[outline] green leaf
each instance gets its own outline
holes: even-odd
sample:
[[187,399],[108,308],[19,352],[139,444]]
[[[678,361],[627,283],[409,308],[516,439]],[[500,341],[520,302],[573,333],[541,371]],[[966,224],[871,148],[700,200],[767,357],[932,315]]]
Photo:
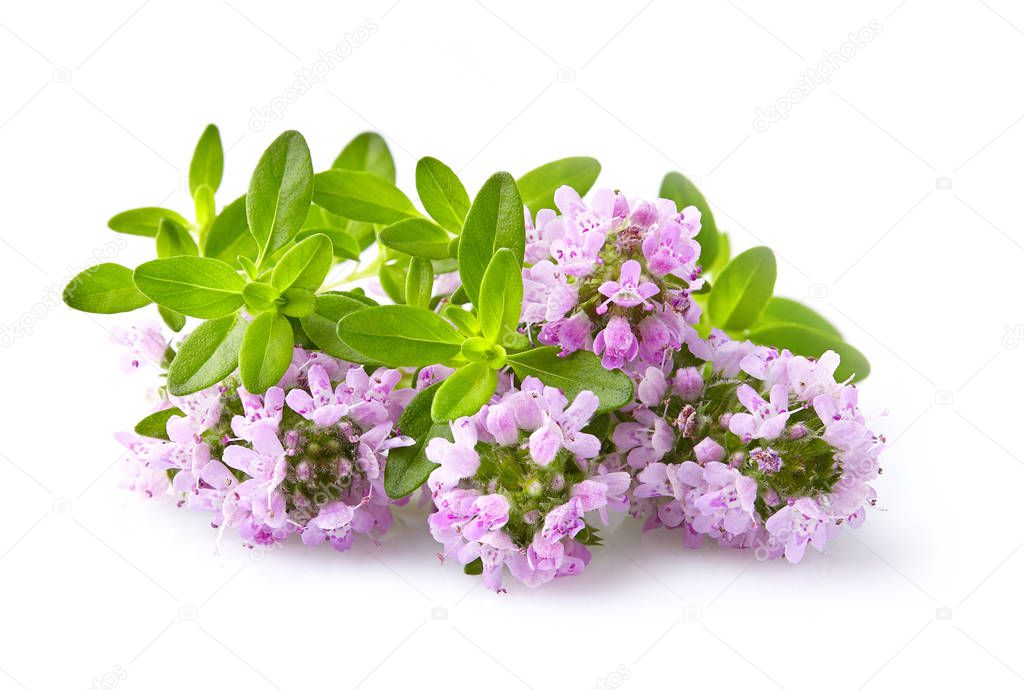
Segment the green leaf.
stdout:
[[408,276],[408,271],[410,260],[408,256],[397,260],[390,260],[379,267],[378,278],[386,295],[396,304],[405,304],[405,287]]
[[164,323],[174,332],[180,332],[186,323],[186,317],[177,312],[162,306],[158,305],[158,311]]
[[479,318],[483,335],[493,343],[504,345],[511,343],[518,326],[521,313],[523,294],[522,265],[509,248],[501,248],[494,254],[482,280],[480,292]]
[[460,233],[470,205],[470,201],[467,191],[457,176],[447,165],[432,157],[424,157],[418,161],[415,174],[417,193],[428,214],[444,228],[455,234]]
[[473,415],[492,398],[497,386],[497,371],[482,362],[472,362],[457,370],[441,383],[431,407],[431,418],[437,423],[455,420],[460,417]]
[[719,231],[716,255],[712,264],[705,264],[706,270],[715,274],[727,265],[731,258],[731,249],[729,236],[726,232]]
[[302,230],[296,236],[296,241],[301,241],[316,235],[326,235],[331,243],[334,257],[342,259],[358,260],[361,254],[361,248],[357,240],[347,229],[334,227],[310,227]]
[[765,326],[775,324],[787,324],[800,325],[841,338],[839,330],[824,317],[814,310],[800,302],[790,299],[776,296],[770,299],[754,327],[759,329]]
[[259,249],[248,227],[245,196],[241,196],[223,208],[214,220],[205,238],[203,249],[204,256],[228,262],[234,262],[239,255],[253,260],[257,258]]
[[521,176],[518,181],[519,190],[524,204],[535,218],[537,211],[545,208],[555,209],[554,196],[557,189],[564,185],[570,186],[582,196],[590,190],[600,173],[601,165],[596,159],[588,157],[570,157],[551,162],[534,169]]
[[371,173],[340,169],[332,169],[316,175],[314,197],[315,203],[330,212],[353,220],[374,223],[389,224],[408,217],[415,217],[419,215],[412,203],[405,194],[387,180]]
[[114,263],[102,263],[84,270],[78,274],[63,288],[62,299],[69,307],[83,312],[107,314],[132,311],[148,304],[152,301],[137,289],[133,280],[131,269]]
[[338,335],[346,345],[365,356],[379,361],[388,366],[425,366],[447,361],[459,353],[463,338],[450,324],[437,314],[428,310],[404,305],[384,305],[356,311],[342,318],[338,325]]
[[291,325],[286,316],[275,312],[265,312],[255,317],[249,326],[242,341],[239,356],[239,366],[242,383],[250,393],[262,394],[268,388],[277,384],[285,373],[292,360],[294,345],[294,333]]
[[122,212],[112,217],[108,222],[108,227],[116,232],[141,236],[155,237],[158,230],[161,219],[168,218],[187,228],[189,223],[186,219],[176,212],[168,209],[157,207],[143,207]]
[[338,322],[345,316],[358,310],[367,308],[367,304],[357,297],[350,294],[327,293],[318,295],[314,312],[300,319],[303,329],[316,346],[328,354],[341,359],[359,364],[369,364],[376,363],[374,359],[358,353],[343,342],[338,335]]
[[237,263],[244,271],[250,280],[258,280],[260,272],[258,268],[250,258],[241,255],[236,258]]
[[345,169],[365,172],[376,175],[393,184],[395,180],[395,164],[391,153],[384,139],[378,134],[374,132],[365,132],[358,135],[347,144],[335,160],[331,167],[335,169]]
[[438,465],[425,457],[425,448],[430,439],[437,437],[451,437],[449,424],[434,424],[431,415],[431,405],[441,384],[436,383],[421,391],[409,402],[398,421],[397,428],[399,432],[414,439],[415,443],[410,446],[394,448],[389,451],[385,469],[384,484],[387,495],[394,500],[410,494],[421,486],[427,479],[429,475]]
[[317,296],[313,291],[303,288],[291,288],[283,292],[277,304],[279,311],[287,316],[299,319],[310,315],[315,311],[315,307]]
[[170,418],[176,416],[187,416],[183,411],[176,407],[171,407],[151,414],[139,421],[134,428],[135,433],[141,436],[163,440],[169,440],[166,428],[167,423]]
[[189,182],[190,192],[194,198],[198,187],[204,184],[209,186],[214,191],[218,190],[223,174],[224,156],[219,129],[212,124],[206,128],[198,141],[190,164],[189,175]]
[[459,273],[466,292],[474,305],[478,304],[480,285],[491,258],[498,249],[505,247],[510,248],[517,260],[522,264],[525,248],[525,227],[523,205],[514,179],[507,172],[498,172],[487,180],[474,200],[467,216],[459,244],[458,255]]
[[294,131],[287,131],[278,137],[262,155],[252,175],[246,201],[246,214],[249,228],[259,248],[259,257],[257,263],[261,264],[269,256],[292,240],[301,227],[309,211],[313,190],[313,171],[309,150],[302,135]]
[[277,300],[281,297],[281,293],[272,285],[266,282],[254,281],[246,284],[242,292],[243,297],[246,308],[251,314],[255,314],[276,309]]
[[186,315],[206,319],[228,316],[242,306],[243,300],[241,293],[246,281],[229,265],[216,259],[188,256],[178,256],[143,263],[134,271],[134,282],[138,290],[157,303]]
[[776,261],[773,253],[768,247],[754,247],[736,256],[720,273],[713,285],[708,302],[708,310],[712,324],[724,329],[733,331],[745,329],[754,324],[772,296],[776,277]]
[[869,362],[862,353],[833,334],[816,330],[803,325],[791,324],[773,324],[754,329],[747,334],[750,340],[756,343],[775,347],[781,349],[788,349],[795,354],[810,357],[820,357],[826,350],[832,350],[839,354],[841,362],[836,372],[836,378],[841,381],[851,376],[857,381],[867,377],[870,372]]
[[169,367],[167,377],[168,391],[175,396],[188,395],[217,384],[231,374],[238,366],[239,351],[248,323],[237,314],[201,323],[182,343]]
[[198,247],[187,229],[171,219],[165,218],[161,220],[156,237],[156,253],[159,258],[168,258],[176,256],[198,256]]
[[216,215],[215,191],[208,185],[204,184],[199,186],[195,192],[194,196],[196,219],[196,225],[199,229],[201,237],[205,234],[215,219]]
[[419,258],[440,260],[450,258],[449,245],[451,239],[448,233],[440,226],[424,218],[407,218],[384,228],[380,231],[379,238],[384,245],[400,252]]
[[361,252],[374,244],[377,238],[376,227],[371,223],[353,220],[348,223],[348,231],[356,239]]
[[480,324],[477,318],[469,312],[454,304],[449,304],[442,310],[443,316],[453,323],[460,332],[467,337],[479,336],[480,332]]
[[690,180],[678,172],[669,172],[663,179],[659,193],[660,197],[669,199],[675,202],[680,212],[688,206],[694,206],[701,212],[701,230],[695,238],[701,246],[700,264],[709,270],[713,267],[719,250],[720,238],[716,223],[711,209],[704,196]]
[[633,396],[633,383],[623,371],[605,369],[596,355],[587,351],[578,351],[566,357],[560,357],[558,347],[541,347],[508,356],[507,362],[520,380],[528,376],[535,376],[545,384],[561,389],[570,400],[583,390],[590,390],[600,399],[599,413],[615,410],[630,402]]
[[431,263],[428,259],[413,258],[410,263],[405,288],[406,304],[423,308],[428,308],[432,296],[434,275]]
[[317,290],[321,285],[333,263],[333,251],[330,239],[325,234],[316,234],[295,244],[279,260],[273,270],[270,283],[282,293],[291,288],[302,288],[308,290]]

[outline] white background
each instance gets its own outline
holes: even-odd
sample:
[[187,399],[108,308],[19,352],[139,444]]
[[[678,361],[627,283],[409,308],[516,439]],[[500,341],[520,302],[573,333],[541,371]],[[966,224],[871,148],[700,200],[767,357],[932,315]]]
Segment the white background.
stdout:
[[[916,687],[937,684],[998,688],[1024,685],[1021,520],[1020,382],[1024,367],[1022,184],[1024,8],[1008,0],[755,3],[750,0],[581,2],[340,3],[122,1],[5,3],[0,11],[0,322],[4,326],[0,410],[0,688],[363,687],[591,688],[596,687]],[[498,168],[518,174],[549,159],[576,154],[597,156],[604,164],[601,183],[652,197],[664,172],[677,168],[699,182],[737,248],[768,243],[781,258],[778,290],[823,311],[870,357],[875,371],[861,389],[863,405],[890,440],[877,510],[863,527],[795,566],[713,548],[685,552],[672,531],[640,535],[637,524],[618,525],[583,577],[497,596],[437,558],[419,510],[406,510],[384,544],[343,554],[291,544],[256,561],[232,538],[217,557],[206,516],[136,499],[119,489],[114,430],[128,428],[145,412],[147,376],[123,376],[106,328],[118,320],[73,313],[58,303],[60,285],[106,250],[129,266],[149,256],[151,241],[131,239],[119,248],[104,223],[116,211],[153,203],[189,210],[185,177],[194,140],[210,121],[218,123],[229,151],[222,203],[241,193],[260,151],[284,128],[304,131],[320,169],[360,130],[377,129],[390,139],[407,190],[416,158],[435,154],[458,170],[472,190]],[[290,84],[341,43],[345,57],[260,131],[252,112],[290,95]],[[874,19],[881,30],[807,95],[790,93],[802,77]],[[754,113],[781,100],[790,106],[786,118],[758,132]]]

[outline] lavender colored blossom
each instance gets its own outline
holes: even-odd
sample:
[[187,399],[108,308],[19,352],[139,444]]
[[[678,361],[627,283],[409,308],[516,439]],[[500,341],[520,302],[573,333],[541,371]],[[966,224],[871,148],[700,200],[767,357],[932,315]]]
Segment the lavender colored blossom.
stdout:
[[570,405],[562,392],[528,376],[519,388],[507,387],[476,415],[451,422],[452,440],[433,438],[426,447],[426,456],[439,465],[427,480],[435,510],[427,520],[432,536],[443,546],[442,557],[454,559],[465,566],[475,564],[489,588],[502,592],[504,571],[531,588],[558,578],[581,574],[591,558],[586,544],[579,539],[591,531],[584,517],[593,511],[605,522],[608,509],[626,510],[630,478],[627,472],[607,472],[592,460],[600,453],[600,440],[583,430],[598,406],[598,400],[589,390],[579,393]]
[[151,498],[172,492],[182,507],[212,513],[212,523],[222,533],[229,528],[236,530],[249,546],[271,544],[297,533],[308,546],[327,542],[340,551],[350,548],[356,535],[365,534],[375,539],[387,532],[392,522],[391,505],[383,486],[383,471],[389,449],[413,442],[395,432],[394,423],[416,390],[396,387],[402,374],[384,368],[368,373],[360,367],[296,347],[294,361],[280,384],[259,395],[248,392],[231,378],[213,388],[170,400],[185,413],[167,420],[167,441],[123,433],[118,439],[129,449],[127,460],[130,487]]
[[[638,388],[641,405],[631,412],[635,422],[624,418],[611,432],[624,466],[636,473],[631,512],[645,519],[645,528],[680,528],[684,545],[695,548],[708,537],[723,546],[752,549],[761,557],[800,561],[808,544],[821,551],[840,525],[860,526],[876,495],[868,483],[878,475],[883,439],[869,430],[857,404],[857,388],[834,381],[839,357],[832,351],[815,360],[729,338],[717,330],[706,340],[691,338],[687,344],[691,353],[705,362],[703,366],[645,372]],[[704,392],[714,386],[720,392],[713,398]]]
[[603,189],[593,193],[589,206],[569,187],[561,187],[554,196],[559,211],[541,210],[527,232],[527,267],[523,269],[524,287],[523,322],[535,329],[540,342],[560,347],[564,355],[586,347],[601,356],[605,368],[633,370],[640,375],[647,365],[661,366],[685,344],[701,314],[689,291],[700,288],[699,245],[693,238],[700,229],[700,212],[692,206],[680,211],[668,200],[630,202],[622,194]]

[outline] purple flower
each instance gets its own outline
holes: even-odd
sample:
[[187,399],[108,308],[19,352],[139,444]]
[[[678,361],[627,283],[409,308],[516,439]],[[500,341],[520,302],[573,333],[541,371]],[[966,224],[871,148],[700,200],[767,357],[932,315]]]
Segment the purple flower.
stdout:
[[790,358],[787,369],[790,387],[800,401],[809,401],[822,394],[834,394],[839,387],[835,380],[834,375],[840,361],[838,354],[831,350],[826,352],[816,361],[800,356]]
[[421,368],[417,374],[416,383],[416,390],[421,390],[435,383],[445,379],[453,373],[455,369],[440,364],[428,366]]
[[558,405],[550,404],[544,423],[532,433],[529,439],[530,454],[534,461],[541,465],[548,465],[563,447],[575,456],[585,458],[595,458],[600,451],[600,440],[591,434],[582,432],[599,405],[599,400],[591,391],[581,391],[570,406],[566,409],[564,400]]
[[115,327],[111,331],[115,340],[129,349],[129,353],[122,358],[122,369],[127,372],[136,371],[146,364],[159,367],[162,362],[167,351],[167,342],[158,323],[150,322],[127,328]]
[[590,234],[599,234],[603,238],[615,221],[626,217],[629,213],[629,206],[624,196],[607,189],[601,189],[594,192],[589,206],[583,202],[578,192],[570,186],[564,185],[556,190],[554,197],[557,208],[572,227],[578,228],[581,233]]
[[484,418],[483,427],[499,445],[511,445],[519,440],[520,430],[513,407],[504,403],[498,403],[483,407],[482,412]]
[[788,384],[788,364],[793,355],[787,350],[783,350],[780,354],[775,348],[756,346],[741,362],[741,367],[744,372],[764,382],[765,386],[769,388],[779,383]]
[[344,416],[349,407],[339,402],[338,397],[333,389],[328,375],[323,366],[318,364],[310,367],[307,376],[310,393],[297,388],[289,391],[286,397],[286,401],[289,407],[297,413],[320,426],[328,426],[334,424]]
[[545,517],[543,527],[539,535],[548,545],[568,538],[572,538],[584,528],[585,524],[582,518],[584,512],[582,501],[578,498],[572,498],[566,503],[552,509]]
[[318,514],[307,522],[301,532],[301,538],[304,544],[311,546],[319,545],[327,539],[337,551],[344,551],[350,549],[353,542],[353,537],[351,524],[355,513],[354,508],[341,501],[331,501],[323,505]]
[[663,400],[668,389],[668,383],[664,372],[660,369],[650,365],[645,371],[643,376],[637,386],[637,396],[639,401],[644,405],[651,407],[659,405]]
[[729,430],[747,442],[753,439],[773,439],[778,437],[784,429],[789,416],[788,407],[788,392],[785,385],[779,383],[770,389],[770,401],[766,402],[751,386],[744,384],[737,389],[737,397],[750,413],[734,413],[729,422]]
[[475,447],[478,439],[477,429],[474,420],[469,417],[463,417],[450,423],[454,442],[441,437],[432,438],[427,444],[425,453],[428,459],[441,465],[433,470],[428,480],[428,486],[435,492],[455,486],[461,478],[473,476],[479,467],[480,459]]
[[565,273],[547,259],[522,270],[524,291],[522,311],[522,321],[528,324],[559,320],[578,303],[577,288],[567,282]]
[[757,483],[754,479],[744,476],[738,470],[717,462],[707,464],[704,471],[704,478],[708,485],[704,493],[694,501],[694,506],[702,515],[691,523],[697,531],[707,533],[706,522],[720,523],[720,527],[731,535],[739,535],[757,526],[754,505],[757,494]]
[[508,521],[510,504],[506,498],[498,493],[477,497],[472,504],[472,512],[462,531],[464,538],[471,540],[479,540],[485,533],[501,529]]
[[705,438],[694,446],[694,453],[699,463],[705,465],[711,462],[717,462],[722,460],[725,456],[725,450],[719,443],[709,436]]
[[595,309],[599,315],[607,312],[609,302],[624,308],[630,308],[643,304],[647,311],[654,307],[647,300],[659,292],[658,286],[649,281],[641,282],[640,275],[641,267],[638,261],[628,260],[621,265],[619,281],[606,281],[597,290],[608,298]]
[[242,439],[251,440],[255,430],[263,426],[267,426],[276,432],[281,422],[285,400],[285,394],[283,389],[275,386],[270,388],[262,395],[250,393],[242,388],[238,389],[239,398],[243,406],[244,415],[236,415],[232,418],[231,427],[234,434]]
[[597,510],[604,524],[608,524],[607,506],[611,505],[620,510],[625,510],[628,506],[628,500],[625,494],[630,484],[630,475],[626,472],[610,472],[612,473],[599,474],[574,485],[569,492],[573,498],[579,499],[581,509],[585,512]]
[[698,369],[694,367],[687,367],[678,369],[672,379],[672,389],[684,402],[691,402],[697,399],[702,395],[704,388],[704,380]]
[[675,436],[669,424],[658,414],[646,407],[639,407],[633,411],[634,422],[623,422],[617,425],[613,432],[612,439],[618,451],[627,452],[627,462],[631,467],[642,468],[647,464],[660,461],[675,445]]
[[410,388],[395,389],[402,379],[402,372],[396,369],[378,368],[369,376],[362,367],[355,367],[346,372],[345,383],[338,386],[336,394],[338,400],[347,406],[347,416],[363,427],[388,421],[397,422],[404,408],[416,393]]
[[524,208],[526,237],[525,262],[529,264],[534,264],[548,257],[550,248],[550,242],[552,238],[552,230],[548,225],[557,219],[557,213],[551,209],[542,209],[538,210],[535,223],[531,220],[529,210]]
[[691,353],[695,356],[711,363],[714,370],[723,376],[729,378],[736,376],[741,370],[741,366],[743,359],[757,347],[749,341],[740,341],[732,340],[720,329],[714,328],[706,340],[699,338],[695,331],[688,331],[685,341]]
[[753,460],[761,471],[767,474],[772,474],[776,473],[781,469],[782,463],[780,454],[770,447],[756,447],[748,452],[749,457]]
[[621,369],[625,363],[634,359],[638,352],[638,343],[628,322],[624,317],[617,315],[610,319],[607,326],[597,336],[594,342],[594,353],[602,356],[602,364],[607,369]]
[[568,318],[545,323],[538,335],[540,342],[547,345],[558,345],[561,349],[560,356],[566,356],[575,351],[586,348],[591,335],[592,325],[585,311],[581,311]]
[[798,563],[803,557],[807,545],[811,544],[816,550],[822,551],[828,538],[828,519],[815,501],[809,498],[802,498],[783,508],[766,520],[765,526],[768,532],[784,549],[786,559],[792,563]]
[[634,490],[634,495],[638,498],[650,498],[674,495],[673,483],[670,479],[669,465],[659,462],[652,462],[642,469],[637,476],[638,484]]
[[605,236],[599,231],[584,232],[574,224],[570,224],[566,229],[563,236],[551,242],[551,253],[561,270],[568,275],[577,276],[585,276],[591,272],[605,241]]
[[266,494],[268,507],[271,497],[287,475],[288,464],[285,450],[276,432],[271,428],[264,426],[258,428],[253,432],[251,441],[252,445],[251,449],[241,445],[230,445],[225,448],[223,454],[223,462],[233,468],[244,472],[251,477],[239,487],[239,491],[250,495],[258,493]]
[[671,311],[663,310],[649,315],[639,323],[638,328],[640,337],[638,351],[643,361],[658,366],[665,365],[670,358],[671,353],[680,349],[683,343],[684,333],[691,330],[679,315]]
[[[661,225],[643,241],[642,248],[648,264],[648,268],[652,274],[659,277],[669,274],[676,275],[685,279],[696,278],[693,274],[693,265],[700,253],[700,246],[693,238],[693,224],[684,225],[673,221]],[[699,211],[689,206],[684,212],[696,214],[696,226],[699,232]]]

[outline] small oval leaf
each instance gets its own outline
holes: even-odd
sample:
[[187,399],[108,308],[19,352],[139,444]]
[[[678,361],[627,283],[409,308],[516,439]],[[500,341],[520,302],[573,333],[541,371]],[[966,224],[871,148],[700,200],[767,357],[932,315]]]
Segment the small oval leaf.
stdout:
[[286,316],[275,312],[264,312],[256,317],[249,325],[241,344],[239,355],[239,367],[242,383],[249,392],[261,394],[268,388],[277,384],[285,373],[292,360],[294,345],[294,334],[291,324]]
[[68,306],[83,312],[107,314],[131,311],[150,304],[151,300],[137,289],[133,280],[133,273],[131,269],[114,263],[102,263],[84,270],[78,274],[63,288],[62,299]]
[[488,403],[496,390],[498,373],[484,362],[471,362],[455,372],[441,383],[431,405],[431,417],[435,423],[451,421],[464,416],[470,416],[479,411],[482,406]]
[[708,303],[709,316],[713,324],[726,330],[736,331],[751,327],[757,320],[772,296],[776,277],[776,261],[773,253],[768,247],[753,247],[736,256],[722,271],[713,284]]
[[248,323],[236,315],[226,317],[207,321],[199,325],[182,343],[169,367],[167,376],[168,390],[171,394],[179,396],[191,394],[217,384],[231,374],[238,366],[239,351]]
[[366,357],[375,359],[388,366],[425,366],[447,361],[459,353],[464,339],[450,324],[437,314],[428,310],[404,305],[384,305],[356,311],[342,318],[338,325],[338,335],[345,344]]

